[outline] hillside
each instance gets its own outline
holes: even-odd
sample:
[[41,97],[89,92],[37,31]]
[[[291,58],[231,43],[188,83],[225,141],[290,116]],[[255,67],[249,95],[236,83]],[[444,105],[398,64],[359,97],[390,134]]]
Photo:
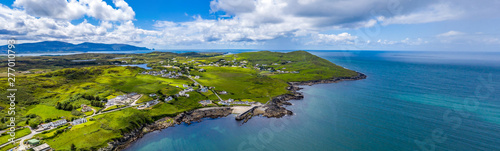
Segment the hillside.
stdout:
[[[91,43],[86,42],[79,44],[73,44],[64,42],[56,41],[43,41],[45,42],[16,44],[16,53],[38,53],[61,52],[77,52],[100,51],[123,51],[146,50],[150,50],[145,47],[140,47],[124,44],[113,44]],[[7,45],[3,45],[5,46],[0,46],[0,52],[5,53],[8,49]]]

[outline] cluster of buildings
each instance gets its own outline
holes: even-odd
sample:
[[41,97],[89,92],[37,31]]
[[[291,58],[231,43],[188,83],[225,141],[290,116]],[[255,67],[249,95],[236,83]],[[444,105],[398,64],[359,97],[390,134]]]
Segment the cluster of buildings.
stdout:
[[[199,76],[194,76],[194,77],[190,75],[187,76],[190,78],[199,79],[201,77]],[[198,83],[195,83],[196,86]],[[200,68],[200,70],[201,70],[201,69]]]
[[213,103],[212,102],[211,100],[203,100],[198,102],[204,106],[206,106]]
[[[19,145],[19,148],[17,148],[18,151],[22,150],[26,150],[41,151],[52,151],[53,149],[46,143],[39,145],[40,141],[36,139],[26,140],[25,144]],[[9,151],[11,151],[10,149]]]
[[168,78],[179,78],[177,77],[184,75],[180,72],[164,70],[160,70],[162,71],[144,71],[141,73],[139,74],[147,75],[160,76]]
[[35,131],[41,131],[57,127],[63,125],[67,124],[67,123],[66,119],[61,119],[63,120],[60,120],[48,123],[42,124],[39,125],[37,130]]
[[[300,73],[297,71],[286,71],[285,72],[286,68],[283,68],[276,70],[272,67],[268,67],[267,68],[268,64],[254,64],[256,65],[252,68],[263,71],[267,71],[279,73]],[[277,63],[272,63],[271,65],[276,66],[280,65]],[[287,65],[289,63],[292,63],[292,61],[286,61]]]
[[146,104],[142,105],[141,105],[137,108],[140,109],[142,108],[142,109],[151,107],[159,103],[158,99],[157,99],[150,101],[146,102]]
[[185,85],[182,86],[186,87],[187,86],[187,89],[185,89],[181,91],[177,94],[176,95],[177,97],[182,96],[189,97],[189,94],[186,93],[194,91],[193,87],[192,87]]
[[[39,125],[36,131],[43,131],[48,129],[55,128],[60,126],[65,125],[68,123],[66,119],[62,119],[60,120],[48,123],[42,124]],[[80,119],[76,119],[69,123],[72,125],[77,125],[88,122],[86,118],[78,118]]]
[[297,71],[288,71],[276,70],[277,73],[300,73]]
[[235,59],[231,61],[227,61],[222,59],[223,60],[215,61],[217,62],[212,62],[207,65],[208,64],[202,64],[198,65],[199,67],[206,66],[225,67],[242,67],[247,68],[245,67],[248,62],[246,61],[241,61],[239,62]]
[[138,100],[141,96],[140,94],[134,93],[129,93],[131,94],[121,95],[116,97],[112,99],[109,99],[107,103],[106,102],[106,106],[121,105],[126,105],[131,103],[135,100]]
[[251,104],[247,101],[235,101],[230,104],[234,105],[249,105]]
[[229,99],[227,100],[219,101],[218,103],[222,105],[228,105],[226,106],[233,105],[250,105],[254,102],[242,101],[236,101],[233,99]]
[[232,102],[234,102],[234,99],[233,99],[229,98],[231,99],[219,101],[219,104],[224,105],[231,105]]

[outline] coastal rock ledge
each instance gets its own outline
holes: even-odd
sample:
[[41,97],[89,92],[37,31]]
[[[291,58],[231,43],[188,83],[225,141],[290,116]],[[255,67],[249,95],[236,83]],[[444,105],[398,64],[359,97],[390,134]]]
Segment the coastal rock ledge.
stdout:
[[122,150],[126,148],[135,141],[141,138],[146,134],[155,131],[165,129],[169,127],[173,127],[178,124],[184,123],[191,124],[191,122],[200,122],[204,118],[216,118],[225,117],[231,114],[233,109],[229,107],[219,107],[215,108],[204,108],[182,113],[174,117],[166,117],[156,121],[151,124],[146,124],[139,128],[134,129],[130,132],[123,134],[123,137],[108,143],[108,146],[99,149],[98,151],[115,151]]
[[[127,133],[123,134],[122,138],[109,142],[107,147],[100,148],[98,151],[115,151],[122,150],[126,148],[135,141],[141,138],[147,133],[164,129],[169,127],[173,127],[178,124],[184,123],[191,124],[191,122],[201,122],[205,118],[216,118],[225,117],[231,114],[233,110],[231,107],[212,107],[210,108],[204,108],[182,113],[174,117],[166,117],[156,121],[151,124],[146,124]],[[300,85],[308,85],[332,83],[336,83],[341,81],[345,81],[366,79],[367,76],[358,72],[358,75],[353,77],[346,77],[334,78],[323,80],[316,80],[301,82],[288,82],[290,86],[286,88],[290,93],[285,94],[275,97],[265,105],[255,107],[245,115],[241,115],[236,120],[244,120],[243,124],[254,116],[261,115],[270,118],[280,118],[287,115],[293,115],[293,112],[284,107],[292,104],[287,101],[294,100],[300,100],[304,98],[303,94],[297,91],[301,90]]]
[[[366,79],[368,77],[364,74],[358,72],[358,75],[353,77],[346,77],[334,78],[323,80],[316,80],[300,82],[291,82],[287,83],[290,85],[287,89],[291,92],[288,94],[286,94],[278,96],[272,99],[269,103],[264,106],[265,108],[265,112],[261,114],[259,114],[269,118],[280,118],[286,115],[293,115],[292,111],[288,110],[283,106],[288,105],[293,105],[287,101],[292,100],[300,100],[304,98],[303,94],[299,92],[296,92],[300,90],[303,89],[297,86],[303,85],[307,85],[312,86],[310,85],[320,84],[335,83],[343,81],[347,81],[356,80]],[[254,115],[260,115],[254,111],[254,112],[253,116]]]

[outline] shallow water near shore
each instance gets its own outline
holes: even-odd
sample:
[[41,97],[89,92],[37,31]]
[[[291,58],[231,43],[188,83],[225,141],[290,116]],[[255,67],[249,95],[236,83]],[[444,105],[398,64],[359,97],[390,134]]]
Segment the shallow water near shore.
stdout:
[[[124,150],[131,151],[198,150],[385,150],[420,150],[424,148],[438,150],[500,150],[500,59],[471,59],[451,53],[449,58],[431,57],[435,54],[424,52],[366,52],[312,51],[312,53],[347,68],[367,74],[368,79],[330,84],[322,84],[311,86],[303,86],[302,94],[306,97],[302,100],[292,100],[293,105],[287,107],[296,114],[279,119],[259,117],[254,117],[245,124],[234,120],[234,115],[217,119],[209,119],[189,125],[184,124],[147,134]],[[499,53],[488,53],[486,58],[500,58]]]

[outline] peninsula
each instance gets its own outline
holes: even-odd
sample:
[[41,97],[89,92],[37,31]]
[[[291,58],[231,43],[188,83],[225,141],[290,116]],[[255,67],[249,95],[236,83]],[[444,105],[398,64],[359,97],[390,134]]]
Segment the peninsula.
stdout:
[[[246,122],[254,116],[277,118],[287,115],[292,115],[292,111],[285,109],[286,105],[291,105],[288,100],[303,98],[298,85],[308,85],[339,82],[345,80],[355,80],[367,78],[364,74],[341,67],[305,51],[296,51],[285,53],[265,51],[234,54],[218,53],[185,53],[155,52],[143,54],[97,54],[89,53],[61,56],[34,56],[17,58],[18,67],[16,84],[18,100],[16,114],[17,143],[27,140],[21,146],[32,147],[36,146],[49,147],[58,150],[121,150],[147,133],[183,123],[189,123],[207,118],[217,118],[235,114],[235,120],[242,120]],[[1,131],[7,129],[7,119],[0,118],[0,150],[6,150],[18,145],[7,144],[7,135]],[[0,98],[0,117],[6,117],[9,100],[5,98]],[[7,78],[1,78],[1,89],[7,89]]]

